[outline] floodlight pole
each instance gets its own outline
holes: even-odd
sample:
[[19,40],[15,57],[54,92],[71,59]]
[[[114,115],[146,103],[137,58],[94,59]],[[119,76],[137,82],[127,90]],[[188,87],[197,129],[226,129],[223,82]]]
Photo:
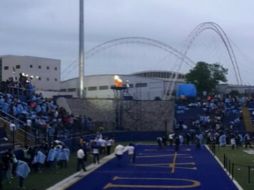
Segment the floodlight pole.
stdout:
[[84,2],[85,1],[81,0],[79,2],[79,9],[80,7],[79,16],[79,97],[82,98],[84,97],[84,64]]

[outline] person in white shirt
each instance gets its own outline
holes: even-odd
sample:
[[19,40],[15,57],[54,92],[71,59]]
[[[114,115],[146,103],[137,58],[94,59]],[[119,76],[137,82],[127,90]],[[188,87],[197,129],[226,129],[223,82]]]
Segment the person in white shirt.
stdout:
[[174,133],[170,133],[169,136],[169,143],[171,147],[173,145],[174,137],[175,134]]
[[95,163],[99,164],[100,156],[99,152],[100,150],[100,146],[99,146],[97,141],[93,141],[91,145],[93,158],[93,163]]
[[106,154],[106,140],[104,139],[99,139],[98,141],[100,148],[100,154]]
[[9,126],[10,130],[11,132],[12,130],[12,132],[16,130],[16,126],[14,122],[10,122]]
[[235,149],[236,145],[236,140],[234,135],[231,135],[230,142],[232,150],[233,149]]
[[80,171],[80,169],[83,169],[83,171],[86,171],[84,160],[85,156],[85,154],[82,148],[83,147],[80,147],[77,152],[77,171]]
[[121,160],[125,150],[125,147],[122,145],[120,144],[115,147],[115,151],[113,152],[115,152],[115,156],[116,156],[118,160]]
[[27,122],[26,125],[27,123],[27,127],[32,127],[32,121],[29,117],[26,122]]
[[135,163],[135,159],[136,155],[135,152],[135,148],[134,144],[130,143],[129,145],[125,147],[125,148],[128,153],[129,161],[133,163]]

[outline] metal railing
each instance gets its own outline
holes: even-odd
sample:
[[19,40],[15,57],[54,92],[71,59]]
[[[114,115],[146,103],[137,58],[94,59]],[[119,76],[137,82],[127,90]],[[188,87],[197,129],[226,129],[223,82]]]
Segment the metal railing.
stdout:
[[[223,163],[222,163],[225,170],[229,171],[228,172],[231,176],[232,180],[237,179],[237,181],[242,181],[243,183],[254,184],[254,165],[248,165],[236,162],[233,158],[225,154],[223,154]],[[217,148],[216,144],[209,144],[209,147],[212,152],[215,157],[216,155],[216,146]]]
[[11,121],[12,121],[16,124],[19,124],[21,127],[26,125],[27,124],[23,121],[17,118],[12,115],[5,112],[1,110],[0,109],[0,113],[1,117],[10,122]]
[[[14,147],[16,145],[14,144],[28,145],[32,145],[36,144],[37,140],[35,136],[27,131],[29,130],[27,127],[26,123],[11,115],[0,110],[1,119],[6,123],[6,131],[10,140],[10,143],[11,141]],[[11,121],[12,122],[16,125],[16,126],[15,130],[11,130],[9,126]]]
[[235,160],[230,159],[230,157],[225,154],[223,156],[223,165],[226,170],[231,174],[233,180],[236,176],[241,176],[242,178],[240,179],[246,179],[248,184],[254,183],[254,165],[250,165],[240,164],[233,161]]

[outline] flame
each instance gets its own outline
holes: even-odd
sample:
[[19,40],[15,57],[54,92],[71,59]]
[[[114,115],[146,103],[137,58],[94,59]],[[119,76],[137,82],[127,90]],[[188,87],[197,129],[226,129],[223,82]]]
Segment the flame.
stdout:
[[123,82],[121,78],[117,75],[115,75],[114,78],[114,85],[117,87],[122,87],[123,86]]

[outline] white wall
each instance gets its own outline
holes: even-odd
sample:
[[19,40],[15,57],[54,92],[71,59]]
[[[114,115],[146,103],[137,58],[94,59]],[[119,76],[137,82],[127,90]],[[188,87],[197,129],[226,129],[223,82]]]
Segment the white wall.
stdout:
[[[61,64],[60,60],[55,59],[45,58],[26,56],[18,56],[8,55],[6,56],[2,56],[2,80],[6,80],[11,77],[14,77],[14,79],[19,80],[19,74],[21,73],[25,73],[29,75],[38,76],[40,77],[40,80],[36,79],[31,80],[32,84],[36,87],[37,90],[59,90],[60,80],[60,75],[61,69],[60,64]],[[4,68],[8,67],[8,69],[7,70]],[[18,65],[21,68],[17,68]],[[14,68],[15,70],[12,69]]]
[[[130,85],[134,85],[131,87],[126,90],[125,89],[125,94],[130,94],[128,95],[133,96],[134,99],[141,100],[139,99],[146,100],[152,100],[156,97],[161,97],[162,99],[165,90],[164,87],[164,81],[162,80],[156,79],[152,79],[141,77],[134,76],[130,75],[120,75],[120,77],[124,82],[128,80]],[[113,80],[113,76],[115,75],[100,75],[98,76],[86,76],[84,80],[85,94],[87,98],[114,98],[114,92],[111,88],[112,85],[114,85]],[[61,89],[65,89],[78,88],[78,80],[77,78],[61,82]],[[134,86],[138,83],[147,83],[147,87],[136,87]],[[108,89],[104,90],[102,90],[98,89],[102,86],[107,86]],[[60,92],[60,94],[65,95],[69,93],[67,89],[67,92]],[[97,89],[96,90],[92,90],[89,88],[93,87]]]

